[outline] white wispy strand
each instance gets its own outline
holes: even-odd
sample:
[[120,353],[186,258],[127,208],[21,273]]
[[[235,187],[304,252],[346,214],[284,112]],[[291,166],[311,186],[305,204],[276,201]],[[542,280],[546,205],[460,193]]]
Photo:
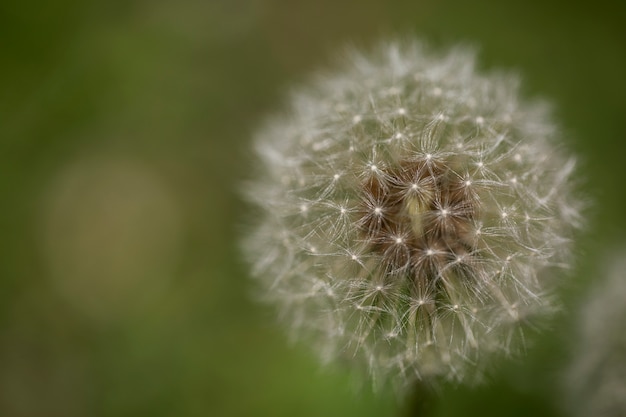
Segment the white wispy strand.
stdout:
[[473,52],[461,47],[440,55],[415,42],[383,43],[371,55],[354,52],[344,64],[293,93],[285,113],[268,121],[253,141],[259,158],[258,176],[247,185],[246,195],[261,209],[256,228],[243,244],[266,299],[274,303],[295,334],[317,348],[325,361],[346,358],[365,364],[378,382],[391,378],[400,385],[419,379],[438,377],[459,381],[474,379],[489,352],[511,353],[523,332],[523,324],[552,310],[553,270],[568,266],[572,231],[580,224],[580,205],[574,197],[572,182],[575,161],[562,150],[557,131],[544,105],[519,101],[517,78],[501,73],[482,75],[475,72]]
[[626,247],[615,253],[607,263],[608,269],[596,282],[585,301],[577,317],[577,337],[574,342],[574,353],[566,377],[566,407],[573,416],[621,417],[626,415],[626,332],[624,328],[626,321]]

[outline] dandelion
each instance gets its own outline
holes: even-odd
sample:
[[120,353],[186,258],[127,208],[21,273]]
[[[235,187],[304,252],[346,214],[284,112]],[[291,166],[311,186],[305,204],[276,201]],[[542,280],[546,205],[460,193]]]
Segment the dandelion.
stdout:
[[580,206],[573,193],[574,160],[561,149],[557,130],[544,105],[519,101],[516,78],[503,74],[478,75],[474,67],[474,53],[461,47],[440,55],[415,42],[394,42],[381,45],[372,55],[353,53],[344,64],[293,93],[286,112],[270,120],[254,139],[260,167],[255,180],[248,184],[247,195],[259,208],[255,229],[243,244],[265,298],[274,303],[296,337],[307,340],[326,361],[344,359],[365,365],[376,382],[391,380],[400,386],[415,381],[476,379],[490,352],[513,353],[526,323],[553,310],[553,270],[569,266],[571,232],[580,224]]
[[566,404],[574,416],[617,417],[626,415],[626,332],[624,332],[624,323],[626,319],[626,248],[623,248],[608,261],[609,268],[602,280],[597,283],[585,301],[576,321],[578,328],[574,354],[566,376],[567,397]]

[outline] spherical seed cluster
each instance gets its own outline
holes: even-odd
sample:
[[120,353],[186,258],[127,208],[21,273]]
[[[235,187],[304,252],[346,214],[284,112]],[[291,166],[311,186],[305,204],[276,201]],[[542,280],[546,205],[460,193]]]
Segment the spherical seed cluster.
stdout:
[[606,263],[610,266],[606,274],[596,285],[585,302],[576,321],[578,328],[573,359],[568,369],[566,385],[567,391],[566,401],[567,407],[573,416],[622,417],[626,415],[626,333],[623,326],[626,321],[626,248],[622,248]]
[[347,358],[365,363],[375,378],[391,378],[400,383],[436,376],[459,381],[477,375],[466,370],[481,366],[488,352],[509,352],[524,322],[551,309],[549,269],[567,266],[570,235],[578,223],[579,207],[571,192],[574,161],[559,149],[556,130],[543,106],[518,101],[516,79],[502,74],[479,75],[475,72],[472,52],[460,48],[439,56],[415,42],[382,44],[373,55],[354,54],[337,72],[320,77],[293,95],[287,113],[270,121],[255,139],[261,169],[246,193],[260,208],[257,227],[243,245],[266,297],[276,303],[283,318],[327,360]]

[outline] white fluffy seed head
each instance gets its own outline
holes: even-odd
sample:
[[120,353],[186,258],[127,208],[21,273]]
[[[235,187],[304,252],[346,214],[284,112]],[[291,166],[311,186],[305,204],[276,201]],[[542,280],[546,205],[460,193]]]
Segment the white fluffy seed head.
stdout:
[[575,322],[577,326],[572,358],[565,376],[565,408],[574,416],[589,416],[618,417],[626,415],[626,333],[623,326],[626,321],[626,247],[622,247],[605,263],[610,267],[598,280],[584,301]]
[[418,379],[474,380],[491,352],[511,353],[522,324],[551,310],[552,270],[569,264],[571,234],[579,223],[580,207],[572,187],[573,159],[564,153],[545,106],[519,101],[516,78],[500,74],[481,75],[475,72],[473,52],[460,48],[439,55],[414,42],[383,44],[371,55],[354,54],[343,66],[294,93],[285,115],[270,120],[254,139],[260,167],[246,194],[261,210],[256,229],[245,241],[245,250],[266,298],[274,302],[293,331],[316,347],[325,360],[345,358],[365,364],[377,382],[391,379],[400,386]]

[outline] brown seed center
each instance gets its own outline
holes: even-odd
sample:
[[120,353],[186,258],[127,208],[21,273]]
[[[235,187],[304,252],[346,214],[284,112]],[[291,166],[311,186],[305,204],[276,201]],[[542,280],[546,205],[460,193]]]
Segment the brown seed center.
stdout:
[[477,213],[477,199],[471,182],[451,169],[444,163],[429,158],[425,160],[413,161],[403,161],[395,167],[373,167],[371,174],[362,184],[362,202],[359,212],[359,226],[365,240],[371,243],[371,250],[382,255],[383,261],[392,273],[408,270],[421,274],[437,274],[439,269],[451,261],[471,256],[475,249],[473,221]]

